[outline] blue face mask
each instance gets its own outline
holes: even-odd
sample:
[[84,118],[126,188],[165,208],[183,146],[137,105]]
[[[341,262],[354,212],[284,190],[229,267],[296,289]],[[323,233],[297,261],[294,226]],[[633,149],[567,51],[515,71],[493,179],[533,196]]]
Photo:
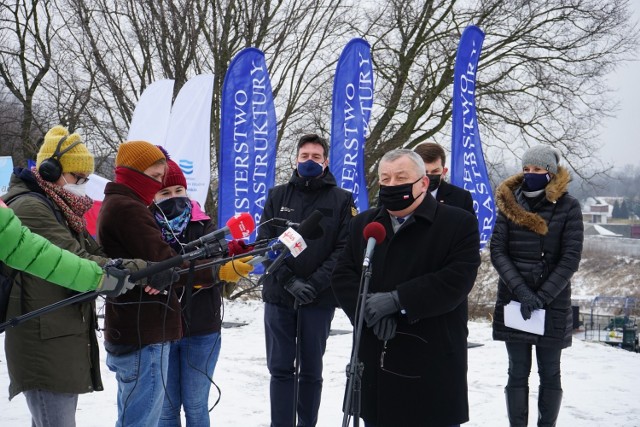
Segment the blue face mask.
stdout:
[[313,178],[317,177],[321,175],[323,171],[322,165],[312,160],[306,160],[308,161],[298,163],[298,173],[301,177],[308,178]]
[[532,191],[537,191],[542,189],[546,187],[551,178],[548,173],[544,174],[528,173],[524,173],[524,183],[527,190]]

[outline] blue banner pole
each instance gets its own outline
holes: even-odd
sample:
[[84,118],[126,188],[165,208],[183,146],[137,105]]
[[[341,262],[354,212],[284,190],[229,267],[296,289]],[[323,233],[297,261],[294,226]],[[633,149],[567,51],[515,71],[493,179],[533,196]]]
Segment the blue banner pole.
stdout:
[[333,89],[330,158],[330,169],[334,175],[340,187],[352,192],[356,207],[361,212],[368,209],[368,194],[366,184],[364,150],[365,141],[368,134],[368,124],[373,103],[374,84],[373,69],[371,58],[371,49],[369,43],[360,38],[354,38],[345,46],[337,64]]
[[476,26],[469,26],[463,32],[459,44],[455,62],[452,107],[452,143],[451,172],[452,184],[463,188],[472,194],[474,208],[477,216],[480,235],[480,246],[482,250],[489,241],[496,218],[495,203],[485,162],[478,126],[475,99],[476,83],[476,73],[485,34]]
[[[263,211],[268,191],[274,185],[276,156],[277,128],[275,108],[268,70],[263,52],[258,49],[250,47],[242,50],[233,59],[225,76],[222,92],[220,144],[218,226],[222,227],[230,217],[238,213],[247,212],[251,214],[256,224],[258,224]],[[255,240],[255,232],[251,235],[250,240]]]

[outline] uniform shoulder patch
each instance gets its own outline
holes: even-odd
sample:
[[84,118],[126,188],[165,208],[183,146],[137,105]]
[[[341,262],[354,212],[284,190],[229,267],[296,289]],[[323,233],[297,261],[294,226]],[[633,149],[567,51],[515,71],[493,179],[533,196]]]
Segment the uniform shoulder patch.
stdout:
[[356,208],[352,206],[351,208],[351,212],[353,218],[355,216],[359,213],[358,212]]

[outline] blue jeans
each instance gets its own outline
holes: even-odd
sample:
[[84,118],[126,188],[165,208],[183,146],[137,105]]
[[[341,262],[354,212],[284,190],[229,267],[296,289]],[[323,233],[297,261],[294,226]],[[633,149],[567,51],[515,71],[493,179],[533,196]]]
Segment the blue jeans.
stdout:
[[32,427],[75,427],[75,416],[78,399],[78,394],[52,392],[45,390],[36,389],[22,392],[25,396],[30,413],[32,417]]
[[[509,357],[508,382],[507,386],[513,388],[527,388],[530,374],[532,361],[532,345],[525,343],[519,343],[505,342]],[[560,362],[562,349],[557,348],[552,348],[535,346],[539,377],[540,379],[540,386],[544,388],[557,390],[561,389],[561,375]]]
[[180,409],[183,405],[186,419],[186,425],[192,427],[210,427],[210,421],[208,409],[208,398],[215,366],[219,356],[221,345],[221,334],[217,332],[212,334],[186,337],[171,344],[166,390],[159,427],[181,426]]
[[164,396],[164,382],[166,382],[170,349],[169,342],[148,345],[139,350],[122,355],[107,354],[107,365],[110,370],[115,373],[118,384],[117,404],[118,408],[118,416],[116,427],[130,426],[141,427],[155,426],[159,422]]
[[[331,324],[334,314],[334,307],[301,306],[298,310],[265,302],[265,331],[267,358],[267,365],[271,375],[270,387],[271,427],[289,427],[293,424],[294,384],[294,365],[296,354],[296,335],[299,334],[300,365],[297,413],[298,426],[316,426],[322,391],[322,361]],[[300,316],[300,330],[297,331],[298,316]]]

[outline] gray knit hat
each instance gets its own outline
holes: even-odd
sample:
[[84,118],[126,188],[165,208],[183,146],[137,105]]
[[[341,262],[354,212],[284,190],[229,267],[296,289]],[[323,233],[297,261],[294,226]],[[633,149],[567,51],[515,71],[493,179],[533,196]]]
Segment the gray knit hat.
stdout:
[[547,170],[555,175],[558,170],[558,163],[560,160],[560,152],[555,148],[543,145],[537,145],[529,148],[522,157],[522,167],[529,165],[537,166]]

